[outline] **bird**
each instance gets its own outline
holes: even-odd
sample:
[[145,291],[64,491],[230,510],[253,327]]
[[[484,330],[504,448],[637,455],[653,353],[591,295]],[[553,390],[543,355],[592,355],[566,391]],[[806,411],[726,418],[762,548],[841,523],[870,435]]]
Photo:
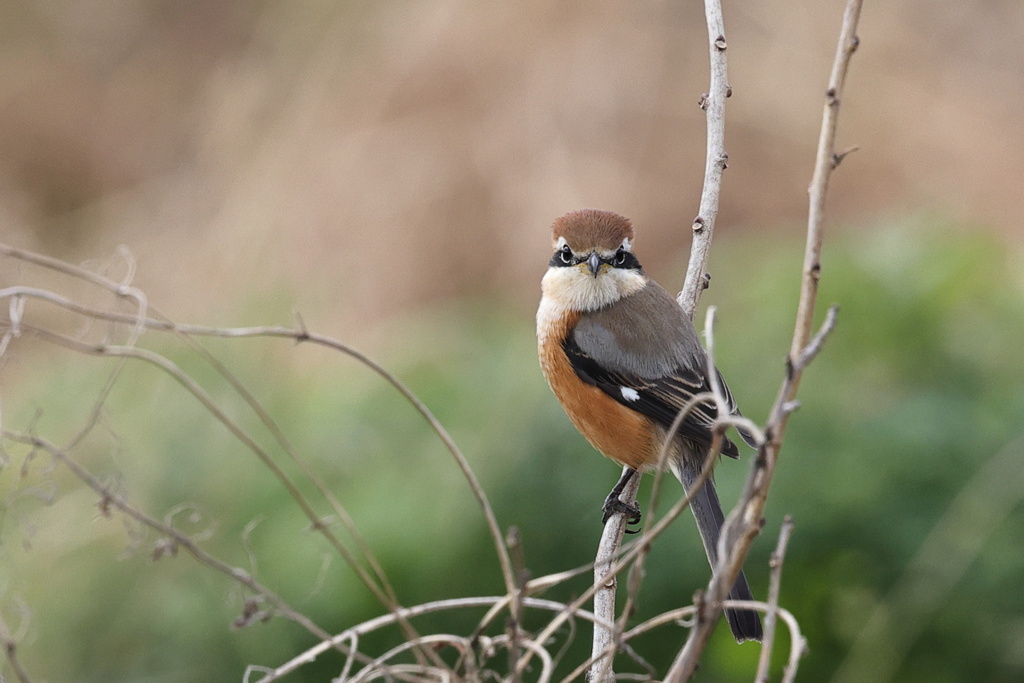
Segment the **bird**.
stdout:
[[[630,219],[607,210],[583,209],[563,215],[552,224],[552,256],[542,280],[542,295],[537,314],[538,355],[544,376],[574,426],[602,454],[627,468],[604,502],[604,522],[615,512],[626,512],[629,523],[639,522],[640,509],[618,500],[623,487],[635,473],[656,468],[665,437],[682,407],[696,394],[709,391],[707,355],[688,316],[668,292],[646,274],[633,251],[634,229]],[[702,402],[686,416],[669,446],[668,466],[687,491],[696,482],[710,449],[717,408],[713,402]],[[709,563],[714,571],[718,560],[718,541],[725,517],[712,478],[708,478],[690,503]],[[726,619],[737,642],[762,640],[762,625],[754,610],[727,609]],[[753,600],[749,585],[742,570],[728,596],[734,600]],[[715,370],[729,412],[739,415],[736,402],[719,372]],[[725,437],[720,451],[726,456],[739,457],[737,444]],[[753,445],[751,436],[740,430],[740,436]]]

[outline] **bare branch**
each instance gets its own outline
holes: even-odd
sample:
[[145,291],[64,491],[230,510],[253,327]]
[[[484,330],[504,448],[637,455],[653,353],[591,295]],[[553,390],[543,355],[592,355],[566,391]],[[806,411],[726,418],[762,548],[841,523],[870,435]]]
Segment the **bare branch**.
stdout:
[[[314,646],[273,671],[258,683],[268,683],[277,680],[306,664],[313,662],[317,657],[338,644],[357,642],[360,637],[395,623],[401,619],[411,619],[426,614],[457,609],[485,607],[507,603],[508,595],[441,600],[410,607],[399,608],[398,614],[389,614],[380,616],[353,627]],[[566,606],[559,602],[528,597],[523,599],[523,607],[561,613],[565,611]],[[573,616],[591,621],[595,621],[595,616],[586,610],[576,609]],[[541,643],[546,641],[535,636],[532,642]]]
[[809,188],[809,206],[807,236],[803,269],[803,280],[790,355],[795,358],[808,343],[810,339],[821,268],[820,259],[823,236],[824,213],[828,184],[832,171],[837,167],[835,145],[839,107],[851,58],[860,43],[856,33],[863,0],[848,0],[845,8],[842,27],[827,89],[813,175]]
[[[656,522],[653,509],[647,511],[645,528],[639,539],[603,574],[604,580],[597,581],[586,591],[566,606],[564,610],[542,630],[537,639],[542,642],[551,637],[564,622],[612,578],[617,576],[626,567],[648,552],[654,539],[661,535],[674,520],[688,507],[694,496],[711,476],[721,448],[721,435],[715,434],[706,460],[699,475],[684,497],[677,501],[664,517]],[[662,474],[669,449],[669,445],[685,419],[697,405],[713,399],[710,393],[701,393],[693,397],[680,411],[667,433],[659,458],[658,474]],[[529,652],[518,665],[521,672],[529,660]],[[602,657],[610,653],[602,649],[598,654]],[[612,672],[606,672],[605,676],[610,676]],[[613,524],[610,519],[608,525]]]
[[[113,508],[140,523],[155,530],[165,538],[171,540],[175,548],[182,548],[201,564],[215,570],[240,584],[255,594],[261,596],[273,605],[279,614],[295,622],[320,639],[330,642],[331,636],[308,617],[292,607],[280,596],[259,582],[243,569],[231,566],[205,552],[190,538],[174,527],[144,513],[108,487],[61,448],[41,437],[10,431],[5,429],[0,432],[4,438],[41,449],[70,470],[75,476],[100,496],[104,509]],[[334,646],[345,654],[346,649],[339,643]]]
[[[0,644],[7,660],[13,670],[15,675],[20,683],[31,683],[31,680],[27,672],[24,668],[17,653],[19,637],[11,632],[4,619],[0,615]],[[0,674],[0,683],[2,683],[2,674]]]
[[[308,332],[301,321],[298,329],[275,326],[239,328],[219,328],[207,326],[178,324],[168,320],[146,317],[146,310],[152,310],[140,303],[138,314],[131,315],[87,307],[49,291],[26,287],[11,287],[0,290],[0,298],[33,297],[87,317],[134,325],[138,329],[156,329],[169,331],[185,336],[206,336],[228,338],[279,337],[324,346],[346,354],[371,369],[395,388],[422,416],[441,440],[456,462],[483,511],[496,551],[507,589],[511,592],[515,585],[511,564],[499,525],[484,491],[461,451],[441,423],[418,397],[395,376],[366,355],[343,343],[326,336]],[[0,255],[7,255],[85,280],[119,296],[130,296],[134,301],[145,302],[144,294],[135,290],[124,293],[125,286],[91,272],[63,262],[0,243]],[[82,351],[96,354],[96,348],[68,339]],[[322,521],[307,511],[315,528],[323,529]],[[295,453],[284,439],[281,444],[290,455]],[[276,434],[280,434],[271,421],[266,424]],[[127,355],[146,355],[128,350]],[[115,353],[102,352],[97,355],[119,355]],[[230,373],[221,372],[230,381]],[[344,519],[348,516],[339,512],[339,517]],[[131,349],[130,343],[120,348]],[[133,333],[132,343],[139,333]],[[213,357],[204,354],[208,360]]]
[[792,532],[793,526],[792,518],[786,514],[782,524],[777,545],[770,559],[770,566],[771,570],[768,603],[772,608],[765,613],[764,632],[757,674],[755,679],[756,683],[767,683],[776,627],[782,571],[786,549]]
[[[614,680],[612,665],[613,654],[616,650],[617,630],[615,622],[617,575],[612,573],[614,562],[625,531],[627,522],[625,513],[615,513],[605,524],[599,544],[594,566],[594,613],[604,622],[608,622],[609,628],[595,624],[593,638],[591,659],[594,665],[587,679],[592,682]],[[620,497],[628,503],[635,503],[641,477],[639,472],[628,481]]]
[[682,289],[676,299],[691,320],[693,319],[703,290],[707,288],[706,271],[712,238],[717,219],[722,176],[727,164],[727,156],[725,148],[725,100],[732,94],[728,84],[725,31],[720,0],[704,0],[709,43],[710,79],[709,91],[701,97],[700,106],[706,112],[707,128],[706,160],[703,187],[698,212],[692,223],[693,238],[687,271]]
[[848,0],[827,93],[815,169],[810,188],[810,205],[802,287],[786,375],[764,431],[765,440],[760,443],[739,502],[724,524],[720,546],[727,551],[720,560],[719,570],[714,572],[698,611],[697,623],[666,676],[666,681],[679,682],[689,680],[694,672],[727,596],[761,527],[763,511],[788,418],[795,406],[796,393],[805,365],[817,352],[835,321],[834,311],[815,341],[811,334],[819,278],[824,202],[828,178],[833,168],[834,146],[838,109],[849,61],[857,45],[856,29],[863,0]]
[[824,343],[836,326],[839,308],[837,304],[833,304],[827,311],[826,318],[819,330],[800,352],[793,363],[794,370],[803,370],[817,355],[824,345]]

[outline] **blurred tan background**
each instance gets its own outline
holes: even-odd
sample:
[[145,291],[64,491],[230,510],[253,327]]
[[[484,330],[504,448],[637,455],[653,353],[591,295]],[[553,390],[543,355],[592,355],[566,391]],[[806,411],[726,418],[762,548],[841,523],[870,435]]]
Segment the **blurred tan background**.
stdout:
[[[704,153],[704,118],[696,103],[707,82],[705,26],[700,2],[479,3],[466,1],[249,3],[224,0],[66,3],[11,0],[0,7],[0,222],[5,241],[71,260],[108,258],[125,243],[140,261],[139,283],[177,319],[201,317],[242,289],[254,297],[290,282],[300,306],[328,306],[342,327],[428,300],[482,288],[532,306],[548,251],[547,229],[554,216],[583,205],[625,212],[639,224],[646,266],[678,287],[699,193]],[[829,225],[884,221],[888,215],[926,208],[959,222],[1015,235],[1024,213],[1018,187],[1024,174],[1024,4],[1014,0],[867,2],[841,120],[840,147],[859,146],[835,178],[830,201]],[[802,222],[823,94],[841,16],[841,2],[766,0],[725,4],[732,96],[727,108],[729,162],[718,234],[768,240],[780,230],[793,235]]]
[[[529,568],[537,576],[588,563],[599,531],[597,507],[618,473],[572,430],[537,370],[532,317],[554,217],[585,205],[616,210],[635,219],[641,262],[670,289],[681,285],[704,164],[705,120],[697,103],[708,82],[702,2],[592,2],[101,0],[0,2],[0,240],[122,277],[122,243],[137,260],[136,281],[154,306],[177,321],[222,326],[290,324],[297,309],[309,327],[366,350],[408,384],[451,431],[486,489],[502,526],[521,529]],[[1022,446],[1024,359],[1017,347],[1024,321],[1020,186],[1024,171],[1024,4],[1018,0],[867,0],[840,120],[839,148],[859,147],[832,178],[820,306],[840,302],[840,325],[805,378],[766,516],[746,571],[760,596],[782,515],[798,524],[786,559],[782,599],[812,640],[800,680],[1016,683],[1024,678]],[[311,638],[282,618],[235,632],[244,593],[184,557],[151,562],[153,536],[98,514],[96,495],[26,446],[0,441],[0,616],[25,634],[18,647],[34,680],[121,681],[241,680],[247,664],[277,665],[311,646]],[[65,442],[86,425],[94,427],[71,455],[158,518],[197,508],[205,548],[264,579],[328,630],[339,631],[382,610],[339,558],[331,566],[282,484],[175,382],[151,368],[68,353],[25,333],[0,354],[1,426]],[[747,416],[763,420],[781,379],[798,286],[806,194],[843,0],[724,0],[733,96],[727,104],[727,170],[707,303],[720,304],[718,359]],[[391,388],[349,358],[276,340],[203,340],[251,390],[350,511],[407,605],[450,596],[492,594],[501,581],[475,501],[433,434]],[[709,570],[686,518],[650,563],[637,619],[691,597]],[[149,332],[139,343],[177,363],[320,500],[247,405],[182,339]],[[720,633],[701,665],[704,682],[749,680],[758,654]],[[39,283],[91,306],[115,306],[86,285],[0,258],[0,286]],[[127,338],[127,331],[62,317],[30,301],[25,316],[81,340]],[[640,647],[663,671],[682,638],[674,626]],[[734,499],[750,459],[717,470],[722,499]],[[326,659],[295,680],[322,681],[339,674],[339,662]],[[587,658],[586,637],[579,635],[565,664]],[[580,594],[584,576],[554,597]],[[389,636],[364,650],[384,652]]]

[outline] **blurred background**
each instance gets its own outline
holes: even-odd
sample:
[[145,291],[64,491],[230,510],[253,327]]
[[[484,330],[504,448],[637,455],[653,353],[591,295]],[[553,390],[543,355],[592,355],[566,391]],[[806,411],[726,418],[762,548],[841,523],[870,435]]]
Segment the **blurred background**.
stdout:
[[[600,534],[598,507],[619,471],[592,451],[566,421],[535,365],[533,316],[555,216],[589,205],[628,214],[639,229],[637,252],[648,271],[671,290],[681,286],[704,165],[705,118],[696,103],[707,85],[706,33],[701,2],[429,2],[9,1],[0,6],[0,223],[3,241],[120,277],[129,269],[117,246],[126,245],[138,267],[133,282],[172,320],[223,326],[290,324],[298,311],[308,327],[362,348],[408,383],[451,431],[492,499],[500,524],[522,529],[526,565],[535,576],[586,564]],[[1024,5],[1014,0],[867,2],[840,118],[839,149],[857,146],[831,181],[820,304],[840,304],[840,326],[801,386],[802,409],[792,418],[765,525],[746,568],[756,594],[767,591],[767,561],[784,514],[795,519],[780,601],[796,615],[810,644],[800,681],[1016,681],[1024,678],[1023,357],[1012,341],[1024,328],[1020,179],[1024,174]],[[32,680],[122,681],[240,680],[247,664],[278,665],[315,642],[282,619],[232,631],[244,597],[237,588],[183,556],[152,562],[153,533],[99,514],[95,495],[45,458],[5,441],[0,479],[0,611]],[[746,415],[763,422],[781,379],[798,291],[808,183],[842,7],[838,0],[726,2],[730,84],[726,135],[729,160],[705,303],[719,306],[718,361]],[[346,356],[278,341],[216,341],[207,346],[246,382],[349,511],[391,578],[402,603],[503,592],[493,551],[474,501],[440,442],[392,389]],[[305,521],[269,473],[173,381],[149,367],[128,365],[75,457],[146,510],[202,534],[207,550],[249,570],[333,633],[382,610]],[[13,343],[0,365],[3,426],[64,443],[87,423],[113,363],[62,351],[26,337]],[[653,550],[637,620],[689,600],[708,572],[691,520],[684,518]],[[185,345],[149,332],[143,340],[190,372],[233,417],[266,438],[245,404]],[[758,652],[718,633],[704,660],[701,681],[751,681]],[[0,285],[38,283],[86,302],[111,303],[72,281],[0,259]],[[636,648],[662,671],[686,633],[669,627]],[[722,463],[717,475],[724,498],[736,496],[747,460]],[[339,658],[325,657],[290,680],[326,680],[339,673]],[[590,650],[582,628],[566,659],[574,664]],[[585,576],[554,598],[584,590]],[[83,338],[97,332],[59,321]]]

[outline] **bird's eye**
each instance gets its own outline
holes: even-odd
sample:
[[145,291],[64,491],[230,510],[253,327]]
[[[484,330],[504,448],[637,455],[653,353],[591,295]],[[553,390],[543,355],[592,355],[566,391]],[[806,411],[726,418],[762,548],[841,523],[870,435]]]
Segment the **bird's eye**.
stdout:
[[572,263],[573,259],[572,253],[570,247],[564,244],[558,253],[558,257],[562,263],[568,265]]
[[627,257],[627,252],[621,248],[616,251],[616,253],[612,260],[612,265],[616,267],[621,267],[626,263]]

